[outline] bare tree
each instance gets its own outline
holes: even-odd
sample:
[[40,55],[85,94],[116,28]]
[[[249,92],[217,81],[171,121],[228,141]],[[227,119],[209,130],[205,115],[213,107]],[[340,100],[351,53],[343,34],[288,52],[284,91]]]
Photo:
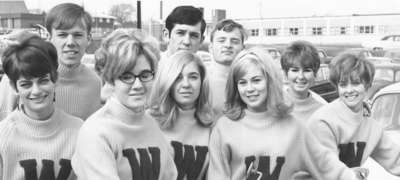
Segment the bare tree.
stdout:
[[136,10],[131,4],[123,3],[121,4],[117,4],[112,6],[110,10],[110,15],[111,15],[117,18],[118,19],[116,19],[119,23],[124,24],[128,22],[132,22],[132,13],[133,15],[136,11]]

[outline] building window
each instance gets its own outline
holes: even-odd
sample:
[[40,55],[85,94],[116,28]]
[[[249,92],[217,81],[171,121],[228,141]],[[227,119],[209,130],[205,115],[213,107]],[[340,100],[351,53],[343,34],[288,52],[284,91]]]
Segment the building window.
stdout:
[[299,32],[298,28],[289,28],[289,34],[292,35],[298,35],[299,33]]
[[250,29],[250,36],[258,36],[259,34],[259,29]]
[[312,35],[322,35],[322,27],[313,27],[312,30]]
[[373,34],[374,32],[374,26],[358,26],[358,33],[363,34]]
[[264,30],[266,31],[265,32],[266,36],[277,36],[277,31],[278,33],[277,28],[268,28]]
[[346,27],[340,27],[340,33],[341,35],[345,35],[346,33]]
[[99,19],[99,23],[102,23],[103,19],[101,18],[97,18]]

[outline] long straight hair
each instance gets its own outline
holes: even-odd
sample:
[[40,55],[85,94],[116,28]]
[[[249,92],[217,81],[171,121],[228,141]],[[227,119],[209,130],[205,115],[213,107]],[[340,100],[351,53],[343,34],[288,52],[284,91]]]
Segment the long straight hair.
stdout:
[[248,68],[249,64],[253,64],[260,68],[264,75],[266,79],[267,91],[267,99],[266,99],[268,111],[271,111],[276,117],[281,118],[288,116],[292,108],[292,104],[284,99],[282,84],[282,77],[278,67],[274,63],[270,55],[266,51],[259,47],[253,47],[238,54],[238,55],[233,62],[229,73],[226,88],[226,100],[224,114],[232,120],[239,120],[243,118],[245,114],[244,110],[248,107],[241,98],[237,87],[238,81],[241,78],[248,72]]
[[175,99],[173,98],[171,90],[177,79],[187,64],[194,62],[197,66],[200,72],[201,80],[201,86],[200,93],[195,106],[195,118],[200,125],[206,127],[210,126],[213,122],[213,112],[211,106],[209,84],[205,66],[198,56],[188,51],[178,51],[168,59],[166,59],[165,65],[159,67],[159,71],[157,72],[154,85],[152,89],[151,97],[150,114],[154,116],[159,122],[161,129],[167,129],[173,127],[174,123],[179,115],[178,105]]

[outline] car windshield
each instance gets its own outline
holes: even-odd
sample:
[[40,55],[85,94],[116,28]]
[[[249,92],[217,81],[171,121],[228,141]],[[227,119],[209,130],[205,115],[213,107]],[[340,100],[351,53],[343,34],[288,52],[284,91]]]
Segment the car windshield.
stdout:
[[373,57],[372,53],[368,51],[364,51],[363,53],[362,51],[362,56],[367,57]]
[[399,127],[400,123],[400,93],[394,93],[392,94],[388,94],[380,96],[373,102],[372,108],[372,112],[371,117],[376,120],[384,124],[385,129],[396,129]]
[[394,73],[393,70],[387,69],[376,69],[375,73],[374,80],[386,80],[392,82],[393,82],[394,77]]
[[317,71],[317,75],[315,81],[319,81],[328,80],[329,76],[329,68],[326,66],[321,66],[318,72]]

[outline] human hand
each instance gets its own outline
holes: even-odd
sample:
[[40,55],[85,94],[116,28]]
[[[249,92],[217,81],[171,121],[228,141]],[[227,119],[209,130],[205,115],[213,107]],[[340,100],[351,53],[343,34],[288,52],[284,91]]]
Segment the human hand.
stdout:
[[369,170],[367,168],[357,167],[353,167],[355,168],[351,168],[355,173],[357,178],[360,180],[367,180],[367,178],[369,174]]

